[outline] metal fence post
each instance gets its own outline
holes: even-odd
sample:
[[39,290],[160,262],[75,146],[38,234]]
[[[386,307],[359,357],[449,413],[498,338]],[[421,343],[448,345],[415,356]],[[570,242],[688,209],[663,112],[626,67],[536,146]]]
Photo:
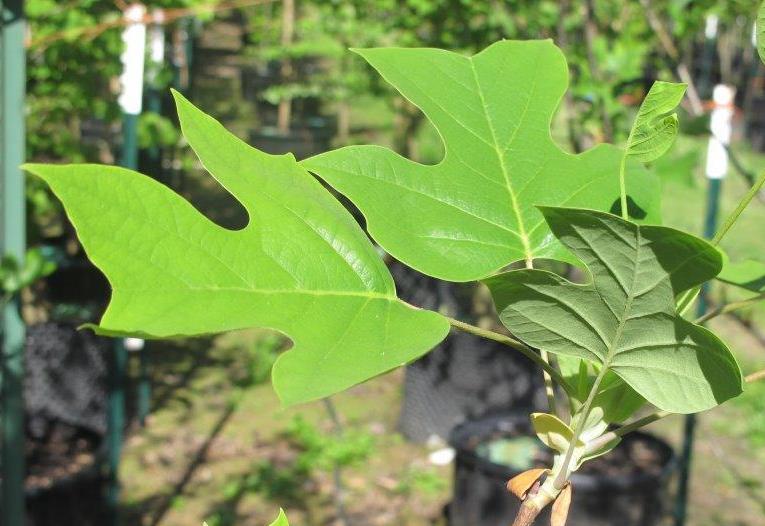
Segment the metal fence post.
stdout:
[[[0,46],[2,54],[0,78],[1,104],[0,113],[0,154],[1,158],[0,197],[0,255],[10,255],[22,263],[25,250],[25,212],[24,177],[20,167],[24,160],[25,150],[24,96],[25,90],[25,54],[23,42],[25,25],[23,0],[3,0],[0,33]],[[25,329],[20,314],[18,296],[2,306],[2,365],[2,522],[8,526],[23,526],[25,513],[24,506],[24,419],[23,392]]]

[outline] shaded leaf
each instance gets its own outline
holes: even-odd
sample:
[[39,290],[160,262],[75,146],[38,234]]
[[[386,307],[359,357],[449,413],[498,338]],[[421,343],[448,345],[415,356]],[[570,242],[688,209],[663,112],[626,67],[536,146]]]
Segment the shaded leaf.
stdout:
[[[349,198],[365,215],[369,232],[380,245],[393,256],[425,274],[452,281],[468,281],[485,277],[514,261],[541,258],[560,259],[570,257],[551,234],[536,204],[577,206],[608,210],[619,197],[619,168],[623,151],[611,145],[601,145],[575,156],[564,151],[550,137],[551,120],[568,85],[568,68],[562,53],[551,41],[500,41],[471,57],[436,49],[377,48],[357,51],[394,87],[423,111],[444,139],[445,158],[431,167],[406,159],[385,148],[374,146],[349,146],[302,161],[303,166],[316,173]],[[658,181],[637,163],[630,163],[631,196],[647,221],[658,222]]]
[[122,168],[93,165],[44,166],[31,164],[26,168],[46,181],[63,203],[91,260],[105,273],[113,288],[112,298],[97,330],[103,334],[166,337],[211,333],[251,327],[269,327],[283,332],[293,339],[294,347],[277,359],[272,375],[275,389],[284,403],[291,404],[327,396],[415,359],[442,340],[448,332],[448,322],[438,314],[413,308],[397,299],[392,278],[371,243],[346,210],[290,155],[272,156],[251,148],[176,93],[176,99],[183,133],[207,170],[247,209],[250,221],[246,227],[234,232],[212,223],[183,198],[150,178]]
[[502,321],[514,335],[529,345],[553,353],[579,357],[615,373],[647,400],[661,409],[679,413],[689,413],[707,409],[739,394],[742,389],[742,376],[736,360],[722,341],[711,332],[680,317],[675,310],[675,296],[715,277],[722,265],[722,255],[704,240],[668,227],[640,226],[607,213],[577,209],[543,207],[542,211],[555,236],[586,264],[593,281],[584,285],[574,284],[552,273],[539,270],[522,270],[507,272],[485,280],[491,290]]
[[673,144],[678,132],[678,122],[677,115],[673,111],[681,101],[687,86],[684,84],[655,81],[640,107],[627,142],[626,153],[627,157],[645,163],[650,162],[662,156]]
[[533,413],[530,415],[533,428],[539,439],[546,445],[552,449],[560,453],[565,453],[574,437],[574,431],[567,425],[554,415],[543,413]]
[[765,263],[753,260],[747,260],[737,263],[732,263],[726,261],[721,272],[716,278],[721,281],[750,291],[760,293],[765,293]]

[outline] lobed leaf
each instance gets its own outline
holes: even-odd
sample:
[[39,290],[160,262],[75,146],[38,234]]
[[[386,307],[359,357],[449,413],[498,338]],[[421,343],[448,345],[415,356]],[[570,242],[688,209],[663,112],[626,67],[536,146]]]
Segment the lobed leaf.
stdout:
[[[575,156],[564,151],[552,140],[549,126],[568,84],[568,68],[563,54],[550,40],[542,41],[500,41],[471,57],[436,49],[385,48],[356,50],[398,91],[422,110],[438,131],[444,143],[445,158],[431,167],[414,162],[379,146],[350,146],[302,160],[302,164],[351,199],[366,217],[369,233],[385,250],[408,265],[428,275],[451,281],[467,281],[483,278],[515,261],[539,258],[566,259],[569,255],[551,234],[536,204],[575,206],[609,210],[620,197],[618,173],[623,151],[611,145],[601,145]],[[636,163],[628,164],[636,216],[658,223],[658,179]]]
[[655,81],[640,107],[627,142],[626,153],[627,157],[645,163],[653,161],[662,156],[673,144],[677,135],[679,126],[677,116],[673,111],[683,98],[686,88],[686,84]]
[[670,228],[654,226],[640,226],[607,213],[589,210],[543,207],[542,211],[554,235],[586,265],[593,281],[584,285],[572,283],[552,273],[539,270],[520,270],[503,273],[487,280],[502,321],[514,335],[529,345],[554,353],[582,358],[615,373],[648,401],[661,409],[678,413],[690,413],[710,408],[742,392],[742,377],[738,364],[726,345],[711,332],[682,318],[675,310],[675,296],[715,277],[722,265],[722,254],[704,240]]
[[182,131],[206,169],[246,208],[250,220],[245,229],[230,231],[208,220],[183,198],[148,177],[122,168],[93,165],[29,165],[25,168],[45,180],[61,200],[91,260],[105,273],[113,288],[111,300],[97,330],[102,334],[165,337],[205,334],[251,327],[269,327],[283,332],[293,340],[295,347],[278,357],[272,373],[275,388],[283,403],[291,404],[327,396],[413,360],[441,341],[450,329],[446,320],[436,313],[413,308],[396,297],[393,280],[371,243],[347,211],[290,155],[271,156],[248,146],[175,92]]

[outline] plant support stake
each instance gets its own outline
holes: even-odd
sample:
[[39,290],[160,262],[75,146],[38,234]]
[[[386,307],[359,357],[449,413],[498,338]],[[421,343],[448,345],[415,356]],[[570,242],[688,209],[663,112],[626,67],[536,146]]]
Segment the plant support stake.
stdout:
[[[20,167],[24,159],[25,142],[24,121],[25,59],[23,42],[25,25],[23,0],[2,0],[2,25],[0,29],[0,44],[2,52],[0,79],[1,100],[0,117],[0,158],[2,172],[0,182],[0,255],[10,255],[23,264],[25,245],[25,218],[24,177]],[[24,350],[25,334],[24,325],[20,316],[18,296],[0,304],[2,311],[2,393],[0,410],[2,415],[2,521],[5,526],[24,526],[24,436],[22,383],[24,372]]]

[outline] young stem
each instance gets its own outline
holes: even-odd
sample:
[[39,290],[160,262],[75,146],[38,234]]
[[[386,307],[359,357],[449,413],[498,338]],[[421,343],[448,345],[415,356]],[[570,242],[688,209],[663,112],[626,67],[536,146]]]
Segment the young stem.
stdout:
[[711,242],[714,246],[718,245],[721,240],[735,223],[741,214],[762,188],[765,183],[765,170],[740,201],[734,210],[726,219],[723,224],[715,235]]
[[[557,405],[553,380],[550,374],[543,368],[543,378],[548,405],[549,412],[554,415],[560,416],[557,409]],[[549,355],[547,351],[543,349],[540,349],[540,356],[545,363],[551,368],[555,368],[550,363]],[[526,269],[533,269],[533,260],[530,256],[526,261]]]
[[[712,246],[717,246],[723,238],[736,222],[741,214],[765,184],[765,173],[764,171],[745,195],[739,202],[733,212],[730,213],[711,241]],[[694,287],[683,294],[678,301],[678,311],[681,316],[684,315],[700,291],[700,287]]]
[[560,490],[564,487],[568,479],[568,473],[571,460],[580,436],[584,429],[593,402],[598,391],[599,387],[609,368],[607,363],[604,363],[601,368],[593,384],[586,400],[582,407],[572,440],[570,442],[560,470],[554,482],[555,489]]
[[620,199],[621,215],[623,219],[627,220],[629,219],[628,212],[627,196],[626,187],[626,177],[625,173],[626,169],[626,160],[627,156],[625,151],[625,153],[622,157],[620,165],[619,181],[620,183]]
[[504,344],[518,351],[538,365],[546,372],[570,394],[573,394],[570,387],[560,373],[548,363],[543,360],[540,354],[535,351],[518,340],[508,336],[488,330],[483,329],[452,318],[445,317],[454,328],[473,334],[477,336]]

